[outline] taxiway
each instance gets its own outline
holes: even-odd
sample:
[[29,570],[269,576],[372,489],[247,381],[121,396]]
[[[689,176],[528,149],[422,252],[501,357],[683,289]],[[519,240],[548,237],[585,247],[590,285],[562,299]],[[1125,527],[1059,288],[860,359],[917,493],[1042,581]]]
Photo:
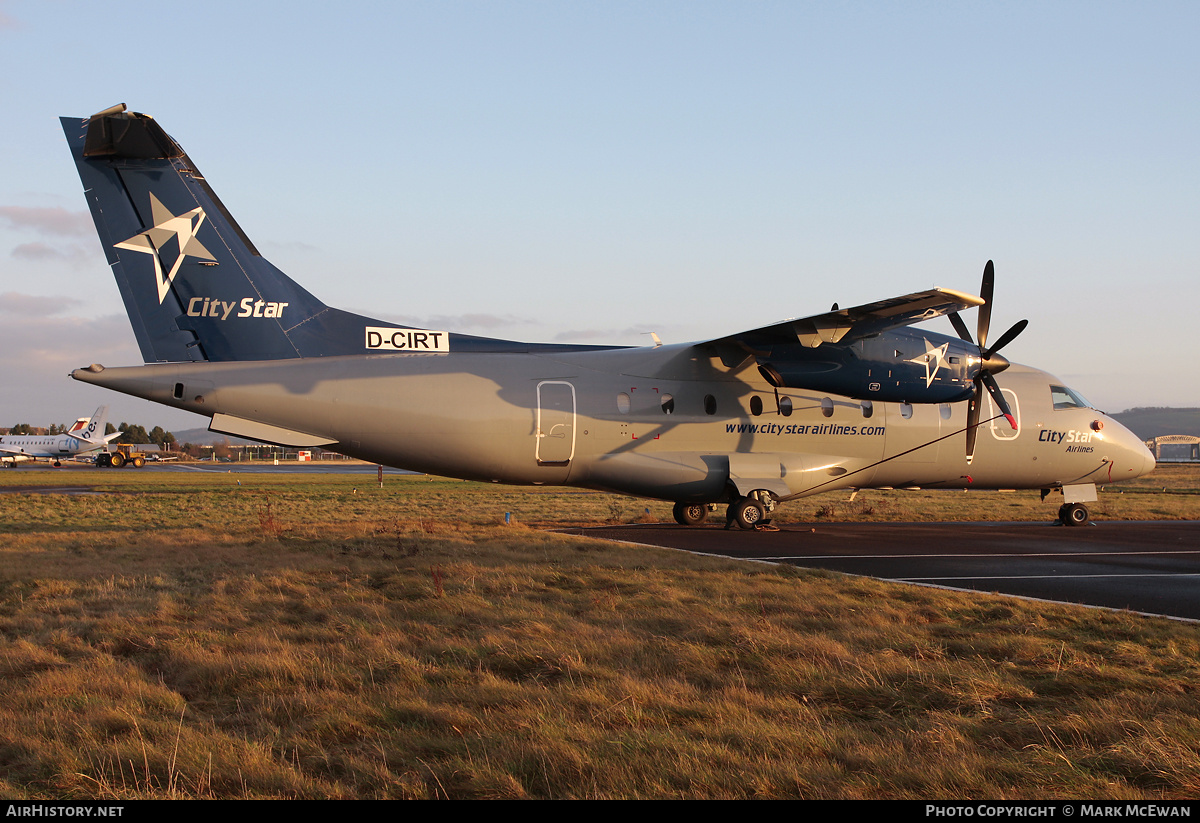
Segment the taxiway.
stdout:
[[589,528],[570,531],[592,537],[673,548],[709,555],[776,562],[905,582],[1126,610],[1200,621],[1200,521],[1157,521],[1153,522],[1098,522],[1080,529],[1032,522],[878,523],[787,524],[776,531],[725,530],[721,525],[690,527],[657,524]]

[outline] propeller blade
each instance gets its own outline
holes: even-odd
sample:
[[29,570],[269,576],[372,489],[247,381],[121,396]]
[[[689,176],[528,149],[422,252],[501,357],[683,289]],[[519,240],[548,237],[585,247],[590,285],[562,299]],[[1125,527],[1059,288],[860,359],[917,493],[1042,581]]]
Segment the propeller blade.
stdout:
[[1010,424],[1013,430],[1017,430],[1017,424],[1009,406],[1003,395],[1003,394],[991,373],[985,371],[980,374],[980,379],[992,397],[997,407]]
[[[969,465],[973,459],[982,410],[983,392],[985,388],[1000,412],[1008,421],[1014,432],[1019,427],[1003,394],[993,375],[1004,370],[1009,366],[1009,361],[996,353],[1025,330],[1028,320],[1021,320],[1005,331],[991,348],[987,348],[993,298],[995,273],[993,261],[989,260],[985,265],[980,293],[983,304],[979,307],[977,341],[980,354],[979,371],[974,381],[974,393],[969,402],[966,435],[966,458]],[[972,342],[968,329],[955,311],[948,314],[953,326],[964,341]]]
[[1009,343],[1022,332],[1028,326],[1028,320],[1021,320],[1008,329],[984,355],[985,360]]
[[952,325],[961,338],[967,342],[972,343],[974,342],[965,323],[957,312],[950,312],[948,316]]
[[977,341],[980,349],[986,348],[986,342],[989,328],[994,288],[994,268],[993,261],[989,260],[986,264],[982,280],[980,297],[984,300],[984,304],[979,308]]

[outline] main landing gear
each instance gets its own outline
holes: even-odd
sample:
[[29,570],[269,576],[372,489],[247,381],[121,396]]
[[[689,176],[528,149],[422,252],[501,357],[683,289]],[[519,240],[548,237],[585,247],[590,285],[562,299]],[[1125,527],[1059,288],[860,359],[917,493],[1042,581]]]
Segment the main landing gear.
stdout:
[[755,490],[731,503],[727,511],[725,529],[731,529],[734,525],[745,530],[777,530],[770,526],[770,516],[775,507],[777,498],[770,492],[765,490]]
[[1086,506],[1081,503],[1069,503],[1061,506],[1058,512],[1058,518],[1061,523],[1066,526],[1082,526],[1087,525],[1090,521],[1090,515]]
[[753,497],[744,497],[730,504],[727,514],[726,529],[731,528],[735,523],[740,529],[751,530],[766,525],[769,521],[766,508],[763,503]]
[[[726,515],[726,529],[736,527],[746,530],[769,528],[770,513],[775,509],[775,498],[769,491],[757,490],[744,497],[737,498],[729,504]],[[705,521],[709,511],[716,509],[716,504],[684,502],[674,503],[673,515],[676,522],[685,526],[695,526]]]
[[675,502],[673,509],[673,515],[676,522],[681,525],[688,526],[697,525],[701,523],[706,519],[708,512],[708,504],[702,503],[697,503]]

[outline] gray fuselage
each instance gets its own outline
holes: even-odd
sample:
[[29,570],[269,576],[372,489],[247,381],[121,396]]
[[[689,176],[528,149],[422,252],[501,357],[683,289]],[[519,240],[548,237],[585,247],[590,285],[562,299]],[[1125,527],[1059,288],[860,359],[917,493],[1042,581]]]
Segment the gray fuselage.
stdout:
[[548,353],[467,353],[366,355],[273,361],[164,364],[73,372],[78,379],[201,414],[229,416],[303,434],[352,456],[399,468],[480,481],[579,486],[676,501],[716,502],[764,488],[780,500],[848,487],[1039,488],[1114,482],[1138,476],[1153,468],[1153,458],[1136,436],[1103,413],[1082,405],[1055,408],[1051,387],[1063,384],[1045,372],[1014,364],[999,379],[1020,427],[1014,432],[987,397],[973,460],[965,456],[966,402],[947,404],[874,403],[800,390],[771,388],[751,362],[731,371],[696,345]]

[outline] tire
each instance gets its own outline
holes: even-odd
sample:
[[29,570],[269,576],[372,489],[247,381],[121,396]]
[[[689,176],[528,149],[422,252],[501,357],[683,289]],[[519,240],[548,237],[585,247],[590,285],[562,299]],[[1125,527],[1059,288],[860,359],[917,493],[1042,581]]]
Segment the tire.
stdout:
[[766,518],[765,508],[758,501],[751,498],[743,498],[731,505],[733,521],[741,528],[745,530],[751,530],[765,522]]
[[1059,516],[1060,522],[1067,526],[1074,527],[1087,525],[1090,521],[1090,515],[1086,506],[1080,503],[1075,503],[1071,504],[1066,504],[1060,508]]
[[118,452],[112,454],[110,457],[110,465],[114,468],[122,468],[126,463],[125,456]]
[[698,525],[706,519],[708,512],[707,505],[703,503],[695,503],[675,502],[673,509],[673,515],[676,522],[681,525],[688,526]]
[[132,460],[132,464],[134,468],[141,468],[145,465],[145,461],[142,457],[137,457]]

